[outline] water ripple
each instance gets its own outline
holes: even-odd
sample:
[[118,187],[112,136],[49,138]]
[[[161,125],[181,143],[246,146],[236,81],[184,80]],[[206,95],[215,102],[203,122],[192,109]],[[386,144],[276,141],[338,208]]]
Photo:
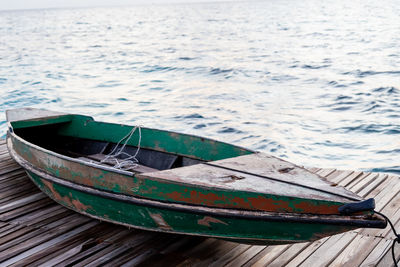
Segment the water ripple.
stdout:
[[290,9],[287,1],[250,1],[238,2],[156,5],[141,5],[130,7],[39,10],[27,11],[2,11],[0,19],[0,136],[4,136],[6,129],[4,110],[17,107],[30,106],[91,115],[101,120],[134,124],[138,122],[146,126],[186,132],[206,136],[284,157],[300,165],[399,172],[400,97],[399,76],[400,57],[398,30],[394,26],[400,15],[400,9],[397,1],[374,2],[328,1],[306,0],[290,2]]

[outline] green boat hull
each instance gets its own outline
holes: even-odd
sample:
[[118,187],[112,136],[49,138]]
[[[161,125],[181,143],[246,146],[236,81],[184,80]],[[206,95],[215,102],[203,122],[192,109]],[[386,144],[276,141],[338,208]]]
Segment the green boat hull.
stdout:
[[[169,207],[159,208],[148,203],[140,204],[134,200],[115,195],[105,195],[96,190],[88,191],[79,187],[74,188],[54,182],[55,178],[44,178],[28,170],[28,175],[37,186],[50,197],[59,203],[75,211],[97,219],[143,230],[158,231],[179,234],[185,234],[218,238],[243,243],[263,245],[272,244],[283,244],[312,241],[328,235],[344,232],[350,229],[346,223],[328,224],[321,219],[321,223],[300,221],[296,222],[284,217],[280,219],[275,218],[271,221],[266,218],[258,218],[254,216],[237,216],[230,214],[218,215],[199,210],[185,211]],[[352,230],[358,227],[353,225]]]
[[[81,160],[71,152],[59,151],[64,145],[72,141],[71,149],[78,143],[80,151],[92,150],[91,146],[109,146],[115,144],[134,127],[125,125],[97,122],[90,117],[80,115],[60,114],[47,115],[46,111],[33,111],[34,115],[15,112],[9,115],[9,131],[7,135],[7,144],[10,154],[26,171],[34,183],[50,197],[62,205],[88,216],[114,223],[145,230],[210,237],[239,242],[263,245],[272,244],[282,244],[313,241],[324,237],[362,227],[384,228],[387,224],[383,219],[369,211],[350,216],[342,216],[338,210],[343,204],[360,200],[358,196],[323,181],[320,189],[311,188],[295,181],[282,181],[255,173],[248,174],[239,170],[231,171],[227,166],[213,166],[225,159],[238,158],[246,160],[246,156],[251,156],[249,164],[253,166],[257,160],[277,163],[287,167],[275,170],[276,177],[285,180],[285,173],[294,169],[294,178],[299,174],[316,180],[318,185],[319,177],[314,177],[305,170],[289,163],[265,157],[247,149],[205,138],[154,129],[142,128],[141,150],[151,151],[163,159],[157,163],[157,157],[150,163],[162,170],[149,173],[133,173]],[[140,136],[136,132],[127,144],[134,148]],[[164,161],[173,161],[180,166],[159,167]],[[249,184],[256,181],[268,191],[258,190],[257,183],[251,189]],[[186,180],[178,175],[195,170]],[[200,172],[200,179],[193,179]],[[276,192],[268,187],[276,188]]]

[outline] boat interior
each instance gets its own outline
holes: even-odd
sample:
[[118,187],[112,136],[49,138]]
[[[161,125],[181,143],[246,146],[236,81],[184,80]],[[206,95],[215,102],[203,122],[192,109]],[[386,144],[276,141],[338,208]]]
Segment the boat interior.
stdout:
[[[151,173],[151,177],[170,180],[182,179],[191,184],[206,184],[215,188],[250,190],[255,192],[266,193],[271,193],[284,191],[284,195],[309,197],[312,196],[323,200],[336,198],[342,200],[342,197],[334,196],[329,192],[340,190],[300,168],[291,173],[295,166],[291,164],[272,157],[257,155],[248,150],[244,150],[235,146],[203,138],[173,133],[174,138],[182,143],[190,143],[188,139],[198,144],[221,146],[227,150],[232,149],[233,153],[218,155],[220,159],[230,159],[222,165],[220,161],[210,160],[211,156],[194,152],[194,156],[190,157],[179,153],[171,153],[149,148],[149,137],[155,139],[158,146],[162,145],[156,137],[171,132],[142,128],[142,134],[141,143],[148,146],[140,146],[139,153],[137,145],[138,136],[132,135],[130,144],[125,146],[123,152],[127,153],[117,157],[122,160],[137,153],[136,158],[138,164],[132,164],[131,168],[123,168],[118,170],[128,171],[133,174],[140,173]],[[126,127],[122,133],[118,133],[113,141],[109,140],[96,140],[75,136],[83,132],[81,127],[77,133],[73,137],[67,129],[69,122],[28,127],[14,128],[14,133],[23,139],[35,145],[50,151],[79,160],[109,167],[115,167],[115,162],[104,160],[109,154],[123,146],[125,142],[119,142],[134,127]],[[162,177],[159,171],[173,169],[187,166],[193,166],[189,169],[176,169],[174,173],[169,175],[164,173]],[[299,174],[303,179],[302,184],[307,187],[302,189],[300,195],[297,182]],[[312,188],[315,187],[325,189],[324,193]],[[261,173],[267,173],[268,177],[257,174],[257,171]],[[105,137],[100,134],[95,137],[99,139]],[[107,126],[99,127],[100,130],[111,125],[107,123]],[[201,166],[194,166],[201,163],[208,163]],[[208,146],[206,151],[208,152],[212,146]],[[195,158],[199,155],[203,155],[203,158]],[[253,166],[249,173],[248,166]],[[174,145],[171,149],[177,151]],[[225,151],[222,149],[214,149],[218,151]]]
[[[116,147],[117,143],[112,142],[100,141],[62,135],[58,133],[57,125],[47,125],[43,126],[16,129],[15,132],[20,137],[29,142],[46,149],[66,156],[100,164],[111,166],[116,164],[111,161],[100,162],[113,152],[119,151],[123,145],[123,142]],[[158,151],[141,147],[135,158],[139,162],[130,168],[124,170],[135,172],[148,172],[160,170],[164,170],[193,165],[203,162],[205,160],[194,159],[181,155]],[[122,161],[127,158],[136,154],[138,146],[126,145],[117,158]]]
[[[95,140],[65,135],[60,130],[61,124],[51,124],[38,126],[14,129],[15,134],[27,141],[42,148],[70,157],[77,159],[111,167],[115,166],[115,162],[107,160],[103,161],[110,153],[114,154],[122,148],[124,142],[121,142],[116,149],[117,142],[112,142]],[[121,161],[131,156],[136,154],[137,163],[133,164],[131,168],[125,166],[124,170],[136,173],[151,172],[160,170],[164,170],[193,165],[206,161],[206,160],[194,158],[176,153],[170,153],[144,147],[141,147],[137,153],[138,147],[134,145],[126,145],[117,159]],[[132,138],[137,142],[137,138]]]

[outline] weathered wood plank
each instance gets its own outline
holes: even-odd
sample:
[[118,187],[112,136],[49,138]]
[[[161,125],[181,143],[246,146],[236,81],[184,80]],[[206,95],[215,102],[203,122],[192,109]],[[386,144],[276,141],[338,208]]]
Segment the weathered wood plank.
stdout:
[[28,226],[37,223],[42,220],[44,220],[50,217],[54,217],[59,214],[65,212],[66,210],[65,208],[59,205],[51,203],[49,203],[49,205],[42,207],[38,210],[34,210],[29,212],[29,213],[17,217],[13,219],[10,223],[15,224],[22,224]]
[[125,228],[120,227],[109,227],[108,230],[102,233],[101,237],[96,240],[97,244],[84,249],[84,250],[70,257],[56,265],[57,266],[74,266],[78,264],[82,261],[106,248],[110,246],[118,240],[129,234],[131,231]]
[[3,176],[0,179],[0,186],[3,187],[8,186],[6,185],[12,184],[17,182],[22,181],[30,182],[30,179],[26,176],[25,172],[19,172],[19,170],[16,170],[16,171]]
[[[382,257],[381,258],[376,266],[379,267],[391,267],[395,266],[393,260],[391,249],[390,247],[390,249],[386,251],[385,255]],[[394,246],[394,251],[396,262],[399,262],[400,256],[400,248],[398,244]]]
[[0,147],[0,151],[3,155],[3,153],[7,153],[8,151],[8,150],[6,146],[7,145],[2,144]]
[[128,240],[134,240],[138,244],[147,240],[151,238],[155,235],[154,233],[134,231],[131,231],[127,236],[123,236],[121,240],[119,240],[118,244],[112,244],[87,258],[80,262],[74,265],[75,267],[92,266],[97,266],[101,264],[104,264],[110,260],[114,257],[119,255],[131,249],[131,246],[126,244]]
[[[11,250],[7,250],[0,253],[0,262],[6,259],[3,263],[5,266],[13,264],[34,254],[40,251],[51,247],[66,239],[71,237],[84,231],[98,224],[99,222],[93,220],[83,225],[80,225],[80,227],[74,227],[78,225],[72,222],[72,226],[67,228],[71,231],[57,233],[57,235],[52,234],[52,236],[48,235],[50,231],[45,233],[42,237],[42,235],[34,240],[30,240],[26,241],[15,248]],[[27,242],[33,242],[34,245],[30,244],[28,246]]]
[[143,243],[131,248],[128,252],[118,257],[115,257],[109,261],[104,265],[105,267],[124,266],[135,266],[141,264],[147,260],[158,254],[160,250],[161,250],[178,239],[183,237],[180,236],[172,235],[156,235]]
[[370,195],[370,193],[383,183],[386,181],[389,176],[390,175],[385,174],[383,175],[379,175],[378,177],[365,187],[359,191],[357,193],[361,196],[365,196]]
[[400,190],[400,181],[399,177],[393,177],[387,187],[384,188],[380,191],[374,196],[376,204],[376,210],[380,211]]
[[[383,204],[379,206],[380,207],[376,209],[386,215],[388,217],[396,224],[400,218],[400,194],[394,194],[392,199],[387,204]],[[360,232],[361,234],[375,236],[384,236],[391,231],[391,227],[387,227],[384,229],[362,229]]]
[[[123,264],[119,265],[122,267],[126,267],[137,266],[139,265],[147,259],[154,255],[154,251],[150,250],[146,251],[143,252],[143,253],[139,255],[135,254],[133,258],[132,256],[131,259]],[[108,267],[112,267],[117,265],[112,265],[112,263],[105,265]]]
[[41,192],[30,195],[28,196],[6,204],[1,206],[0,209],[0,213],[1,213],[17,208],[36,201],[37,201],[47,197],[46,196],[44,193]]
[[252,250],[251,254],[249,252],[247,258],[249,258],[249,255],[256,253],[258,250],[258,252],[262,250],[264,246],[253,246],[245,244],[240,244],[240,245],[236,247],[232,250],[216,261],[211,264],[210,266],[215,266],[213,267],[222,266],[228,266],[232,264],[239,265],[241,265],[240,262],[243,261],[243,265],[246,261],[247,263],[246,257],[243,257],[240,261],[239,257],[243,255],[250,250]]
[[0,167],[1,169],[5,169],[9,167],[10,166],[16,166],[20,167],[19,166],[12,158],[7,158],[6,160],[2,160],[0,163]]
[[[400,209],[397,210],[397,211],[392,214],[388,214],[390,218],[394,225],[395,229],[399,229],[400,225]],[[390,227],[386,227],[386,228],[381,230],[380,236],[382,236],[386,238],[391,238],[388,236],[392,234],[392,231]],[[395,203],[393,200],[391,203]],[[386,212],[385,210],[382,212]]]
[[0,201],[0,206],[6,205],[9,203],[26,198],[32,195],[33,194],[38,193],[38,192],[37,188],[31,187],[29,189],[13,194],[15,195],[10,195],[4,198]]
[[293,259],[304,249],[310,245],[310,243],[300,243],[298,244],[294,244],[292,245],[287,249],[277,258],[269,264],[270,267],[274,267],[285,266]]
[[14,232],[19,230],[25,227],[21,225],[16,225],[10,224],[6,226],[1,228],[0,233],[0,238],[2,238],[13,233]]
[[366,194],[365,195],[360,193],[364,198],[372,197],[376,197],[379,194],[384,190],[390,192],[391,190],[398,182],[390,176],[386,179],[372,190]]
[[[265,247],[266,246],[251,246],[246,250],[244,251],[237,257],[232,261],[232,264],[239,266],[243,266],[247,263],[256,255],[262,251]],[[231,264],[230,263],[229,261],[227,265]]]
[[37,265],[52,266],[64,260],[69,255],[65,255],[65,252],[73,248],[77,249],[89,244],[90,242],[94,242],[93,236],[102,232],[107,228],[107,225],[99,223],[90,228],[75,235],[60,239],[60,242],[54,244],[50,247],[46,249],[37,252],[29,256],[18,262],[18,264],[26,265],[30,265],[32,264]]
[[[356,266],[361,264],[375,248],[379,242],[386,242],[379,238],[375,238],[375,236],[385,236],[391,231],[389,227],[385,229],[364,229],[358,232],[361,234],[350,244],[346,248],[342,254],[332,263],[336,266],[342,265],[351,266]],[[393,199],[391,199],[389,203],[384,204],[385,200],[381,198],[380,207],[382,212],[388,216],[394,221],[398,221],[400,218],[400,203],[400,194],[395,194]]]
[[0,164],[0,168],[5,168],[10,165],[15,165],[16,163],[12,158],[8,157],[6,159],[1,161]]
[[290,245],[279,245],[277,246],[270,246],[266,247],[264,251],[262,252],[264,255],[258,261],[254,262],[252,266],[256,267],[267,266],[273,261],[281,255],[289,246]]
[[206,238],[191,236],[183,236],[183,237],[178,240],[178,241],[171,244],[162,250],[161,249],[160,254],[165,255],[173,254],[177,251],[179,250],[183,251],[185,249],[191,248],[203,241]]
[[[14,195],[18,193],[20,193],[24,191],[31,192],[30,190],[33,188],[37,190],[35,191],[38,191],[38,189],[35,185],[28,181],[24,181],[24,182],[17,184],[19,185],[15,187],[11,187],[3,188],[0,190],[0,199],[3,200],[7,197],[13,196]],[[1,203],[4,203],[4,201],[1,201]]]
[[75,221],[69,220],[69,224],[64,224],[57,228],[46,231],[41,234],[22,242],[17,245],[4,250],[0,252],[0,262],[4,261],[3,264],[7,266],[12,264],[43,249],[47,248],[57,243],[62,239],[76,234],[89,228],[99,223],[99,222],[88,219],[87,218],[84,222],[80,221]]
[[[210,254],[208,254],[207,258],[204,258],[200,263],[209,266],[214,262],[215,262],[219,259],[225,255],[230,251],[234,249],[240,245],[238,243],[230,242],[222,242],[215,246],[214,248]],[[198,266],[198,264],[194,263],[193,266]]]
[[360,265],[361,266],[376,266],[379,262],[384,256],[387,251],[390,251],[391,247],[393,241],[391,240],[381,239],[379,243],[376,245],[372,251],[368,256]]
[[[286,266],[298,266],[303,262],[317,249],[322,245],[323,245],[328,238],[325,238],[321,239],[311,243],[304,249],[294,258],[289,262],[288,262]],[[336,239],[338,238],[337,236]]]
[[2,151],[4,152],[0,152],[0,162],[2,162],[10,158],[8,152],[9,151]]
[[[212,258],[214,260],[206,261],[205,260],[205,264],[212,267],[217,266],[224,266],[229,263],[233,261],[233,260],[251,247],[250,245],[244,244],[234,244],[234,245],[219,257],[218,257],[214,254]],[[231,242],[226,242],[229,243],[233,243]]]
[[326,178],[328,176],[332,174],[337,170],[335,169],[329,168],[331,169],[321,169],[317,172],[315,173],[322,177]]
[[382,238],[366,237],[368,236],[357,235],[341,253],[331,262],[329,266],[333,266],[337,267],[344,266],[358,266],[367,258],[371,251],[379,242]]
[[184,266],[192,265],[196,263],[201,261],[201,258],[207,258],[210,253],[212,253],[212,251],[210,251],[210,247],[215,247],[219,245],[222,241],[211,238],[207,239],[206,239],[202,242],[196,246],[188,250],[183,252],[182,255],[185,256],[185,260],[180,263],[179,265]]
[[[372,237],[379,234],[382,230],[378,229],[363,229],[361,233],[373,236],[369,237],[358,235],[344,250],[344,252],[339,255],[333,263],[332,261],[333,266],[344,266],[342,265],[351,266],[356,266],[360,264],[367,257],[371,251],[377,244],[381,239]],[[391,197],[396,196],[397,189],[390,187],[395,193],[391,195],[385,192],[380,192],[376,197],[378,200],[377,205],[383,207],[389,204],[387,201],[390,201]],[[386,209],[385,213],[389,215],[392,214],[393,210],[397,210],[398,208],[396,204],[391,204],[392,212]],[[393,202],[398,204],[398,200],[396,197]],[[371,176],[375,178],[378,178],[376,174]],[[388,230],[383,230],[384,232]]]
[[159,254],[155,255],[151,258],[141,263],[142,266],[163,266],[167,262],[172,266],[177,266],[184,262],[188,259],[184,254],[188,251],[192,249],[201,243],[205,240],[205,238],[197,237],[184,237],[186,238],[181,238],[176,242],[170,245],[159,252]]
[[335,184],[339,184],[340,180],[341,181],[353,173],[355,172],[353,171],[340,171],[338,170],[326,177],[327,179]]
[[25,175],[25,171],[20,168],[12,172],[5,175],[0,175],[0,182],[11,180],[15,178],[16,177],[22,176],[29,180],[29,178]]
[[21,227],[17,230],[12,232],[12,233],[7,235],[0,239],[0,251],[3,251],[21,243],[29,239],[39,235],[43,233],[46,230],[41,229],[37,229],[30,227],[28,227],[24,226],[26,227]]
[[20,168],[20,166],[16,163],[12,163],[12,164],[5,166],[0,169],[0,175],[2,175],[10,173],[16,170],[19,170]]
[[33,183],[23,174],[19,174],[21,175],[16,176],[11,179],[5,179],[1,181],[0,182],[1,189],[0,190],[2,192],[6,190],[12,189],[12,188],[21,185],[19,184],[24,184],[28,183],[33,185]]
[[369,175],[369,173],[359,172],[358,176],[356,171],[354,174],[355,175],[350,175],[348,176],[340,182],[339,181],[339,185],[343,186],[344,187],[348,188],[348,186],[352,183],[353,183],[357,182]]
[[305,169],[311,172],[316,173],[320,170],[321,170],[321,168],[313,167],[308,167]]
[[316,250],[303,262],[302,262],[300,266],[325,266],[327,265],[336,258],[339,253],[343,250],[343,248],[355,238],[357,234],[353,232],[349,232],[351,233],[346,233],[330,237],[327,241]]
[[7,222],[13,219],[41,208],[43,208],[52,203],[54,203],[51,199],[47,198],[43,198],[43,199],[33,202],[11,210],[7,212],[0,214],[0,220],[3,221]]
[[[55,251],[59,253],[54,253],[50,255],[47,257],[40,259],[40,261],[36,261],[35,264],[40,264],[41,267],[54,266],[64,261],[65,260],[70,258],[83,250],[84,247],[89,246],[94,242],[94,239],[90,238],[83,241],[85,242],[82,243],[78,241],[74,243],[71,245],[64,247],[63,250]],[[19,265],[22,262],[18,262]],[[46,250],[43,252],[47,252]]]
[[366,173],[368,174],[364,177],[356,180],[350,183],[347,187],[349,189],[354,192],[358,192],[372,181],[376,179],[377,178],[379,174],[377,173]]

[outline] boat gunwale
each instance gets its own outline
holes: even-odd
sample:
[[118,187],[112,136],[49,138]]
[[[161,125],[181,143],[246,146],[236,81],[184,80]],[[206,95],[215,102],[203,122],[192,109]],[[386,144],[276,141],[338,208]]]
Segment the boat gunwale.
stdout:
[[[223,192],[231,192],[235,191],[232,188],[209,186],[202,184],[196,184],[180,181],[179,182],[174,180],[161,178],[153,175],[159,172],[163,172],[163,170],[160,170],[152,172],[137,173],[128,171],[121,170],[103,165],[98,164],[82,160],[64,155],[42,147],[32,143],[23,138],[18,135],[13,131],[7,131],[7,139],[10,135],[14,138],[21,142],[25,145],[41,152],[57,158],[86,166],[107,171],[118,174],[123,175],[130,177],[140,177],[148,179],[155,181],[160,181],[167,182],[173,184],[177,184],[189,186],[195,186],[199,188],[206,189],[216,189]],[[272,193],[263,193],[272,196],[279,196],[279,195]],[[314,199],[320,201],[333,201],[326,199]],[[328,195],[337,196],[329,192],[323,192]],[[261,193],[256,191],[250,191],[250,190],[246,192],[257,193]],[[291,195],[281,195],[287,197],[295,197]],[[184,167],[179,167],[174,169],[190,167],[189,165]],[[282,181],[276,181],[282,183],[287,184],[286,182]],[[302,200],[307,198],[296,197]],[[318,190],[312,189],[308,189],[315,191],[319,192]],[[340,196],[348,200],[350,200],[346,197]],[[259,153],[258,151],[253,153]]]
[[[42,147],[32,143],[16,134],[12,125],[13,121],[7,121],[8,130],[6,134],[12,134],[16,138],[28,145],[40,151],[53,155],[62,159],[78,163],[92,167],[98,168],[116,173],[131,176],[133,176],[137,173],[124,170],[122,170],[98,164],[94,162],[90,162],[67,156],[48,149]],[[206,139],[209,141],[216,142],[238,148],[239,149],[250,152],[250,154],[259,153],[258,151],[235,145],[225,142],[210,138],[206,138],[201,136],[191,134],[183,133],[167,130],[145,127],[141,127],[142,129],[158,131],[170,134],[184,135],[190,137],[201,139]],[[67,113],[61,116],[84,116],[90,118],[94,122],[114,125],[118,125],[126,127],[135,127],[135,126],[124,124],[119,124],[111,122],[101,121],[96,121],[93,117],[77,114]],[[191,157],[190,155],[183,155],[176,153],[154,149],[152,148],[145,148],[152,150],[173,155],[183,156],[188,158],[202,161],[207,162],[213,162],[208,160],[201,160],[195,157]],[[55,116],[47,116],[49,117],[38,118],[41,120],[54,117]],[[86,139],[89,140],[99,140],[93,139]],[[30,128],[34,126],[30,126],[26,128]],[[23,121],[30,121],[28,120],[20,120]],[[153,173],[151,172],[145,172],[148,173]],[[110,142],[113,143],[117,142]]]
[[343,226],[356,227],[385,228],[387,224],[383,217],[377,214],[372,214],[377,218],[373,220],[369,220],[365,217],[372,215],[358,215],[354,216],[311,214],[266,212],[220,208],[216,208],[168,202],[164,202],[136,197],[117,193],[113,193],[102,190],[78,184],[49,174],[43,170],[37,168],[26,160],[20,157],[13,149],[9,151],[11,156],[25,169],[33,173],[41,178],[60,185],[82,192],[118,201],[126,202],[132,204],[151,207],[161,209],[167,209],[176,211],[210,215],[230,218],[234,218],[256,220],[264,220],[280,222],[306,223],[317,224],[327,224]]
[[[140,128],[148,130],[152,130],[166,133],[171,134],[183,135],[189,137],[193,137],[202,140],[202,139],[234,147],[244,151],[251,152],[248,154],[259,153],[259,151],[247,148],[242,146],[234,145],[230,143],[210,138],[197,135],[167,130],[140,126]],[[129,127],[133,128],[134,126],[125,124],[121,124],[113,122],[101,121],[96,120],[94,117],[80,114],[70,113],[66,113],[59,116],[70,116],[75,117],[73,116],[83,117],[87,118],[94,122],[113,125],[117,125],[125,127]],[[152,148],[146,148],[148,149],[173,155],[181,155],[188,158],[192,159],[201,160],[200,158],[193,157],[189,155],[184,155],[177,153],[167,151],[159,150]],[[32,120],[7,121],[8,128],[10,132],[15,133],[12,125],[13,122],[30,121]],[[49,117],[35,118],[35,120],[42,120],[53,117],[55,116],[47,116]],[[19,109],[10,109],[14,111],[22,110],[23,108]],[[208,162],[212,162],[212,160],[203,160],[201,161]],[[28,129],[35,126],[29,126]],[[99,141],[94,139],[87,139],[90,140],[94,140]],[[111,142],[116,144],[118,142]],[[43,108],[38,110],[44,110]],[[74,120],[72,118],[70,122]],[[44,111],[49,111],[48,109]],[[6,110],[6,112],[8,111],[10,110]],[[138,126],[140,125],[135,125]]]
[[[44,148],[40,146],[34,144],[26,140],[18,135],[13,131],[7,131],[7,138],[9,138],[9,135],[21,142],[25,145],[41,152],[60,159],[76,163],[86,166],[107,171],[118,174],[125,175],[131,177],[141,177],[141,175],[145,175],[157,173],[163,171],[161,170],[151,172],[137,173],[118,169],[90,162],[67,156]],[[146,179],[150,179],[154,181],[164,181],[168,182],[172,184],[181,184],[189,186],[194,186],[205,189],[217,189],[221,191],[228,192],[232,192],[233,190],[228,188],[220,187],[207,186],[200,184],[195,184],[184,182],[178,182],[173,180],[160,178],[151,176],[146,176]],[[294,197],[292,196],[286,196],[289,197]],[[188,165],[184,167],[189,167]],[[274,195],[273,193],[269,195]],[[321,201],[326,201],[325,199]],[[178,167],[177,169],[182,167]]]
[[8,130],[7,133],[7,138],[9,134],[10,135],[14,138],[28,146],[44,153],[49,154],[56,157],[64,160],[82,164],[88,166],[116,173],[130,176],[134,176],[136,174],[133,172],[127,171],[114,168],[103,165],[97,164],[93,162],[86,161],[71,157],[64,155],[48,149],[46,149],[42,147],[30,142],[16,134],[13,130]]
[[[231,188],[227,188],[223,186],[209,186],[202,184],[195,184],[182,181],[178,182],[170,179],[166,179],[154,176],[150,174],[155,174],[164,170],[162,170],[151,172],[138,173],[122,170],[82,160],[64,155],[48,149],[42,147],[38,145],[34,144],[15,133],[12,126],[8,121],[9,131],[7,131],[7,138],[9,133],[14,138],[21,142],[25,145],[37,150],[41,152],[57,158],[86,166],[111,172],[116,174],[125,175],[129,177],[140,177],[148,179],[155,181],[161,181],[173,184],[177,184],[189,186],[195,186],[199,188],[206,189],[215,189],[224,192],[230,192],[235,191]],[[117,125],[122,125],[117,123],[103,122],[95,121],[93,117],[89,117],[84,115],[74,114],[67,114],[66,116],[74,115],[79,116],[84,116],[89,118],[94,121],[98,123],[103,123]],[[332,201],[332,200],[322,198],[322,199],[317,198],[314,200],[321,201]],[[198,136],[194,136],[194,137],[206,139],[217,142],[221,142],[215,140]],[[280,196],[274,193],[261,193],[272,196]],[[338,197],[336,195],[330,192],[323,192],[325,194]],[[168,133],[182,134],[175,132],[162,130],[158,131],[170,132]],[[282,196],[289,197],[295,197],[297,196],[283,194]],[[343,200],[338,200],[332,202],[338,202],[349,203]],[[346,196],[340,196],[348,201],[351,200]],[[247,150],[255,154],[260,152],[249,150]],[[319,190],[314,189],[310,188],[309,190],[319,192]],[[214,161],[205,161],[204,164],[210,163]],[[123,124],[122,126],[131,127],[135,127]],[[249,191],[248,192],[256,193],[260,193],[256,191]],[[286,182],[282,181],[276,181],[283,183],[287,184]],[[179,167],[174,169],[175,170],[184,167]],[[296,198],[303,199],[307,198],[301,197]],[[296,165],[294,165],[300,168],[305,169]],[[245,149],[245,148],[238,147],[238,148]],[[152,129],[151,127],[146,129]],[[224,144],[232,145],[228,143]]]

